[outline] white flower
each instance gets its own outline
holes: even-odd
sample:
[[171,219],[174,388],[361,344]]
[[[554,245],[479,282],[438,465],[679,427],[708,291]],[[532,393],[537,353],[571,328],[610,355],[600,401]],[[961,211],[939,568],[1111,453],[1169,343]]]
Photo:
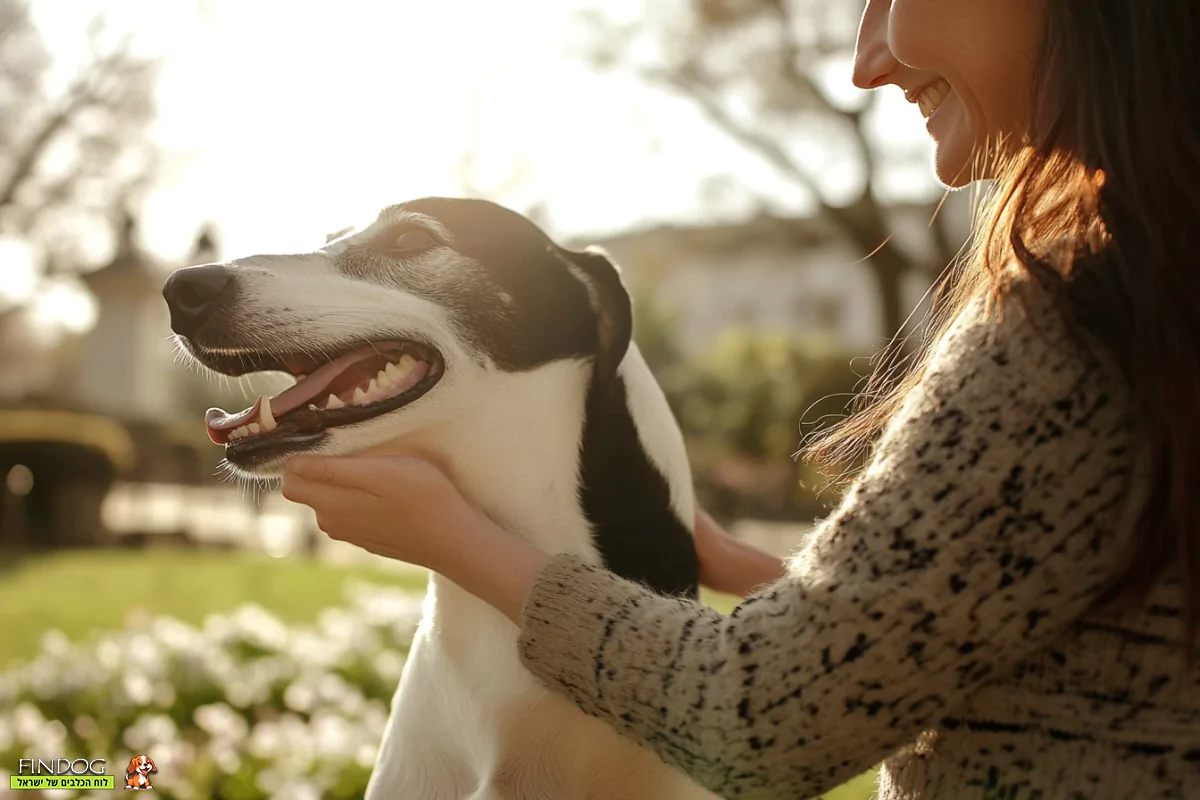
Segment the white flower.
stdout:
[[338,703],[349,694],[356,694],[355,690],[339,676],[328,672],[320,677],[316,686],[318,695],[325,703]]
[[97,644],[95,651],[98,660],[101,666],[110,671],[114,672],[119,669],[122,661],[122,653],[121,646],[116,640],[106,637]]
[[268,796],[273,797],[277,797],[280,786],[282,785],[283,779],[275,769],[269,767],[261,770],[255,775],[255,785]]
[[312,722],[312,737],[314,750],[318,759],[329,759],[344,760],[350,757],[356,738],[355,732],[349,720],[337,715],[324,713],[315,717]]
[[227,774],[233,774],[239,771],[241,767],[241,759],[235,746],[231,743],[223,741],[214,741],[209,743],[208,751],[210,756],[220,769]]
[[320,789],[310,781],[300,778],[294,778],[286,781],[280,786],[274,796],[280,800],[320,800],[321,794]]
[[150,714],[139,718],[133,725],[126,729],[122,738],[122,743],[131,750],[142,752],[163,750],[164,746],[174,741],[178,735],[178,730],[173,720],[164,714]]
[[138,706],[150,705],[153,695],[153,684],[143,673],[131,671],[125,674],[121,682],[121,689],[124,697],[131,703]]
[[215,739],[225,739],[238,742],[244,739],[249,733],[249,726],[244,718],[225,703],[215,703],[196,708],[194,715],[196,725]]
[[370,658],[370,662],[373,669],[383,680],[390,682],[398,682],[402,675],[406,659],[403,653],[393,649],[387,648],[379,651]]
[[288,709],[299,712],[308,712],[312,710],[316,699],[316,693],[310,682],[299,680],[295,680],[288,686],[283,695],[283,702]]
[[41,638],[41,650],[48,655],[61,658],[67,656],[71,650],[71,643],[65,633],[58,629],[54,629],[45,632]]
[[8,715],[0,715],[0,752],[5,752],[14,747],[17,738],[15,727],[11,719]]
[[299,630],[294,632],[289,645],[288,651],[296,661],[307,666],[318,667],[329,667],[333,665],[334,661],[326,640],[313,631]]
[[[97,730],[97,725],[95,720],[89,715],[80,715],[75,718],[72,726],[76,735],[84,739],[87,739],[94,735]],[[0,751],[5,748],[0,744]]]
[[270,650],[279,650],[285,646],[288,638],[288,628],[277,618],[257,605],[249,604],[235,611],[231,617],[231,633],[239,639],[253,643]]
[[202,633],[186,623],[172,618],[159,616],[151,624],[151,633],[158,642],[169,650],[177,652],[192,652],[200,650],[205,644]]
[[369,768],[374,766],[378,750],[378,745],[365,743],[358,747],[355,756],[356,763],[363,767]]
[[29,702],[22,702],[14,710],[12,716],[12,723],[16,737],[19,741],[30,742],[36,738],[45,723],[45,719],[38,708]]
[[150,635],[146,633],[137,633],[131,637],[129,641],[125,643],[125,652],[129,664],[134,666],[152,676],[162,675],[165,665],[163,654],[156,640]]

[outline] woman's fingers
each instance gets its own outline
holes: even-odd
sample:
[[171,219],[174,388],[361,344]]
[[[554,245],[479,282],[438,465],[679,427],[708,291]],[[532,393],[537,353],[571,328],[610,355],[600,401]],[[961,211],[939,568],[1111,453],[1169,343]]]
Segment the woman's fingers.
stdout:
[[[317,513],[319,524],[322,517],[338,510],[350,503],[354,502],[354,495],[359,494],[358,490],[316,482],[291,472],[284,474],[281,492],[286,499],[311,507]],[[324,524],[321,529],[325,530]]]
[[311,483],[359,490],[381,496],[393,482],[386,475],[397,470],[403,463],[396,457],[321,456],[302,456],[290,460],[286,472]]

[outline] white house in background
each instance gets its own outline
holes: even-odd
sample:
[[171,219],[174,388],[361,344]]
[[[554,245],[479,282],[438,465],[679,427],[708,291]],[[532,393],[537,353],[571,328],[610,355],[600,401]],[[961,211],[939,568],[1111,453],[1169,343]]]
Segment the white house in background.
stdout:
[[[678,313],[680,345],[690,353],[708,345],[724,330],[733,326],[825,338],[849,349],[872,352],[884,342],[877,288],[863,259],[825,219],[781,220],[763,216],[742,223],[694,226],[661,226],[593,240],[579,240],[579,244],[598,244],[610,252],[623,269],[631,286],[647,288],[653,300]],[[890,207],[894,242],[930,263],[933,275],[937,258],[924,227],[929,225],[929,206]],[[970,232],[967,199],[954,194],[942,209],[951,242],[964,242]],[[904,306],[915,309],[931,286],[928,276],[912,276],[905,287]]]
[[[179,265],[164,263],[138,245],[135,218],[127,214],[120,225],[115,256],[107,266],[82,276],[84,283],[97,300],[98,314],[94,327],[84,338],[65,387],[68,397],[81,407],[125,421],[148,422],[171,418],[180,400],[180,368],[174,364],[174,350],[170,340],[169,314],[162,296],[162,286],[170,271]],[[198,238],[189,263],[202,263],[214,256],[211,236],[203,232]]]

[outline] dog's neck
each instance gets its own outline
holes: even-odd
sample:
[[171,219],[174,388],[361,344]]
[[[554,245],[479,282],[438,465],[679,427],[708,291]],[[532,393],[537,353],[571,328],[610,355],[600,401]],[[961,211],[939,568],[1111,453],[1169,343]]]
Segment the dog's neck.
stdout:
[[558,362],[521,374],[494,373],[476,395],[476,405],[455,417],[455,421],[425,430],[402,445],[428,450],[439,458],[468,499],[497,523],[547,553],[567,553],[593,563],[603,563],[622,576],[639,580],[663,592],[695,594],[696,566],[690,533],[694,502],[683,443],[662,394],[636,348],[631,348],[614,387],[601,399],[589,388],[591,366],[578,362]]
[[444,411],[441,419],[393,443],[370,448],[369,452],[412,451],[428,453],[444,467],[469,501],[496,522],[547,553],[565,552],[585,558],[594,558],[585,521],[577,512],[577,452],[584,421],[580,409],[586,394],[586,367],[568,362],[556,362],[528,373],[494,372],[474,388],[469,402]]

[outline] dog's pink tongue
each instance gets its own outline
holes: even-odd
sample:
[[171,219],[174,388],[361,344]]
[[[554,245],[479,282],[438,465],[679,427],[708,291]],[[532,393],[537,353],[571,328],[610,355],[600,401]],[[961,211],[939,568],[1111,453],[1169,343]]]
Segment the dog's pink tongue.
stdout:
[[[275,419],[320,396],[335,378],[349,366],[365,357],[363,350],[347,354],[319,368],[269,401],[271,417]],[[206,413],[205,420],[209,437],[214,443],[225,444],[228,440],[228,432],[238,427],[259,421],[261,417],[263,397],[259,397],[252,406],[234,414],[229,413],[219,408],[210,408]]]

